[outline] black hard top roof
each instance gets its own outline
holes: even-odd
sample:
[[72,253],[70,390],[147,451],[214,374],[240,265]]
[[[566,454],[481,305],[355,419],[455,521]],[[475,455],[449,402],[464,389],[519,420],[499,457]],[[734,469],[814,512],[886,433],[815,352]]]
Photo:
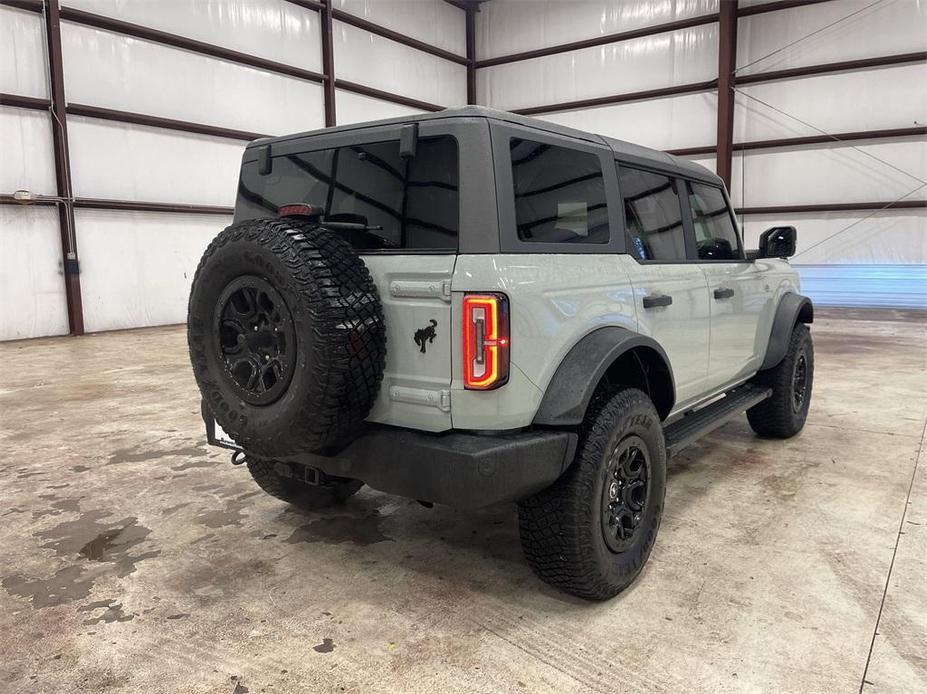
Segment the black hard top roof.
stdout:
[[720,183],[721,179],[705,167],[680,157],[622,140],[587,132],[539,119],[481,106],[470,105],[462,107],[444,109],[440,111],[345,125],[271,138],[263,138],[250,143],[249,147],[294,140],[321,134],[347,132],[379,126],[452,118],[481,118],[515,124],[563,136],[604,144],[611,148],[618,158],[625,157],[639,163],[649,161],[661,169],[674,168],[704,179],[708,178]]

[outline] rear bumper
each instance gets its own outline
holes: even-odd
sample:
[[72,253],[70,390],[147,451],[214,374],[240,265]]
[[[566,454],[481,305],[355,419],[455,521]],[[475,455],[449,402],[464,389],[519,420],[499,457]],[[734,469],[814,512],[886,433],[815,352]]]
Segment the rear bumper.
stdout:
[[552,484],[568,466],[575,452],[576,435],[568,432],[550,431],[521,432],[501,435],[481,435],[464,432],[433,434],[383,426],[378,426],[367,431],[334,456],[307,454],[294,457],[292,461],[318,468],[327,474],[358,479],[378,490],[407,497],[467,509],[523,499]]
[[[456,431],[437,434],[376,425],[368,429],[336,455],[330,456],[307,453],[289,457],[284,460],[317,468],[329,475],[358,479],[378,490],[415,499],[469,509],[523,499],[552,484],[569,465],[575,452],[577,437],[575,433],[547,430],[488,435]],[[215,427],[208,409],[203,409],[210,443],[221,445],[214,437]]]

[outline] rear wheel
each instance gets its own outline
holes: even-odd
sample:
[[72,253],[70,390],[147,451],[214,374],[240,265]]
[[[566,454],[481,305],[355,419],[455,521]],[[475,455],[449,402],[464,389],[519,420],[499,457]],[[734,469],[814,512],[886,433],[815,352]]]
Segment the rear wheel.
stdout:
[[785,357],[778,365],[770,369],[759,372],[754,379],[756,383],[773,389],[771,397],[747,410],[747,417],[750,425],[758,435],[776,438],[789,438],[802,430],[807,417],[812,393],[814,364],[813,344],[808,326],[798,322],[793,330]]
[[576,458],[566,473],[549,488],[519,504],[520,537],[528,563],[542,580],[566,592],[591,600],[604,600],[612,597],[632,583],[645,564],[654,544],[663,509],[666,473],[666,451],[660,418],[648,396],[639,390],[606,388],[597,393],[589,407],[581,432]]
[[271,460],[248,457],[247,462],[248,469],[258,486],[271,496],[299,507],[312,510],[325,508],[345,501],[364,485],[361,481],[348,478],[327,477],[321,484],[311,485],[298,479],[290,465]]

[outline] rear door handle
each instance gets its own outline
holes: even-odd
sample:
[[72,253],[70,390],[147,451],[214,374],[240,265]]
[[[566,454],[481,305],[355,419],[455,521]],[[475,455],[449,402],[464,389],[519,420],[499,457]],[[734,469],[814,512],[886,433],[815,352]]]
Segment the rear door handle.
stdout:
[[715,299],[725,299],[733,297],[735,293],[734,289],[730,288],[719,288],[714,290],[713,294]]
[[668,295],[652,295],[643,297],[643,307],[646,309],[651,308],[668,306],[672,304],[672,297]]

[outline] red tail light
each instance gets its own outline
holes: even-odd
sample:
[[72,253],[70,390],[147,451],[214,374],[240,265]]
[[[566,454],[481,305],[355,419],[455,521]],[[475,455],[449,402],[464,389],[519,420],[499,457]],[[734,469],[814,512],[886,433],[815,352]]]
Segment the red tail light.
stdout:
[[493,293],[465,295],[463,301],[463,338],[464,384],[466,389],[477,390],[487,390],[500,387],[507,382],[509,373],[509,324],[508,301],[504,295]]

